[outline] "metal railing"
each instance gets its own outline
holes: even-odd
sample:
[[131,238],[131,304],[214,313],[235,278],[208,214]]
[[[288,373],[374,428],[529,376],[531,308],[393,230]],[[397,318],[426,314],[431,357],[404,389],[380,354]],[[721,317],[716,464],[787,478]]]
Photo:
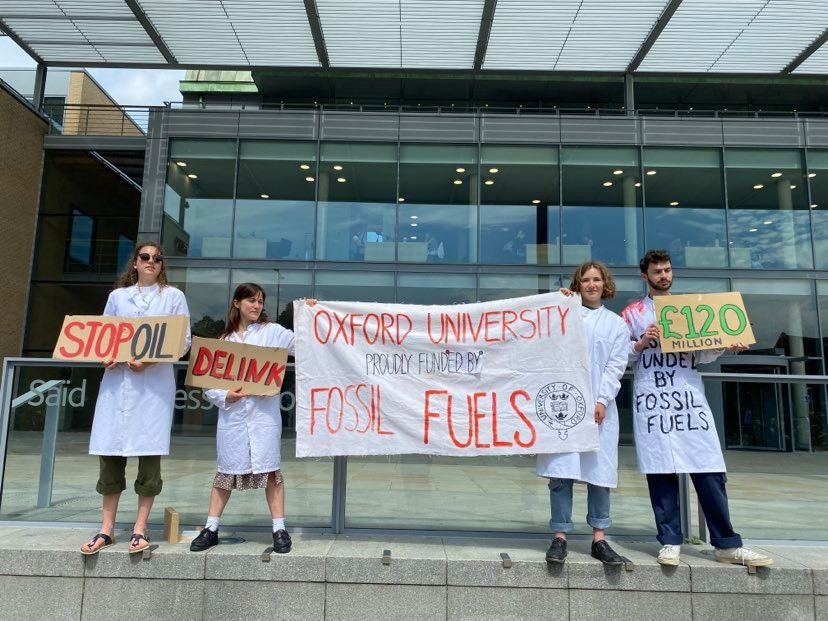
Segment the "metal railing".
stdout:
[[[18,395],[14,395],[16,371],[21,369],[42,368],[87,368],[100,369],[100,362],[72,362],[43,358],[6,358],[3,363],[0,390],[0,501],[1,503],[6,470],[9,439],[14,410],[35,397],[43,397],[54,391],[61,391],[68,381],[61,379],[49,380]],[[298,530],[351,534],[364,533],[429,534],[492,536],[512,536],[530,538],[545,537],[547,534],[520,532],[420,530],[390,528],[355,528],[346,526],[345,515],[348,457],[333,457],[332,497],[330,526],[323,528],[307,528]],[[51,506],[57,442],[62,401],[54,398],[50,404],[48,399],[43,425],[37,499],[37,509]],[[736,373],[701,373],[704,381],[786,385],[804,384],[828,387],[828,376]],[[686,537],[694,531],[689,475],[680,475],[681,525]],[[699,539],[706,541],[706,532],[702,508],[698,506],[698,522],[695,526]],[[175,368],[186,369],[187,362],[176,362]],[[629,371],[624,378],[632,377]],[[641,537],[626,536],[637,539]]]
[[41,111],[50,121],[50,134],[70,136],[121,136],[142,137],[146,135],[152,106],[86,105],[62,104],[44,104]]

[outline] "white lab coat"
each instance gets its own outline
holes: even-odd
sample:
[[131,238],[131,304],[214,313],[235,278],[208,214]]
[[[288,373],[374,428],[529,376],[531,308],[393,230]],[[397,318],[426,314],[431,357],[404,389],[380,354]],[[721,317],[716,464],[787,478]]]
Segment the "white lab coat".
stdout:
[[[675,473],[725,472],[726,468],[713,415],[705,396],[702,378],[696,368],[697,364],[713,362],[724,350],[712,350],[663,354],[661,348],[655,342],[641,354],[632,349],[630,362],[634,367],[634,394],[633,398],[634,432],[639,470],[644,474]],[[649,325],[655,321],[654,301],[648,296],[628,306],[622,313],[634,342],[638,340]]]
[[[623,320],[616,314],[602,306],[597,309],[581,308],[590,358],[592,391],[597,401],[606,406],[606,416],[599,428],[599,450],[590,452],[537,455],[537,475],[549,478],[571,479],[603,487],[617,488],[617,465],[619,430],[619,419],[615,398],[620,388],[620,381],[627,367],[631,345],[627,328]],[[594,406],[587,411],[591,416]]]
[[[131,371],[126,363],[121,363],[114,369],[104,371],[97,400],[90,439],[89,453],[95,455],[121,456],[168,455],[176,389],[173,363],[159,363],[148,365],[142,372]],[[144,296],[143,301],[136,286],[115,289],[110,294],[103,314],[109,316],[132,317],[175,315],[190,316],[184,293],[171,286],[154,286],[142,289]],[[186,343],[189,349],[190,333],[188,327]]]
[[[281,440],[282,424],[280,404],[280,396],[246,396],[233,403],[226,403],[227,390],[212,389],[204,391],[204,396],[219,409],[217,428],[217,469],[219,473],[236,475],[265,473],[279,470],[281,466]],[[225,338],[230,341],[254,345],[288,349],[291,355],[295,355],[295,340],[293,332],[275,323],[253,323],[247,329],[241,339],[234,332]]]

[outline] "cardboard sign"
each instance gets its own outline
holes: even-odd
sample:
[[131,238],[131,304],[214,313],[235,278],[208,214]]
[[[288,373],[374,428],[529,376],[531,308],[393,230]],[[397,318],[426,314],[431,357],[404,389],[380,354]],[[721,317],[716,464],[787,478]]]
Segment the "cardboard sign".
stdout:
[[740,293],[736,292],[720,293],[654,296],[656,322],[659,326],[662,352],[675,352],[727,348],[734,343],[752,344],[756,342]]
[[194,337],[193,340],[185,384],[196,387],[214,389],[235,390],[241,387],[246,394],[259,396],[279,395],[287,366],[288,349],[252,345],[223,340]]
[[67,315],[64,320],[52,358],[79,361],[99,361],[112,360],[123,362],[133,359],[144,362],[174,362],[180,359],[186,349],[186,338],[189,326],[189,318],[183,315],[131,318],[107,316],[89,316]]
[[598,448],[598,428],[593,419],[594,407],[585,333],[578,298],[555,293],[506,300],[449,306],[429,306],[349,302],[320,302],[312,307],[298,302],[294,304],[297,359],[296,456],[420,454],[467,456],[593,451]]

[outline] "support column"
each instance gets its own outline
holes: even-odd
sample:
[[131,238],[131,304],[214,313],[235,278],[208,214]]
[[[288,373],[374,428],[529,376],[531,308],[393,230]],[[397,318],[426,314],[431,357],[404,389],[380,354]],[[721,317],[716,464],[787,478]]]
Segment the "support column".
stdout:
[[[330,216],[329,209],[332,207],[328,204],[323,207],[322,204],[329,202],[330,190],[330,173],[325,171],[320,170],[317,178],[318,188],[317,209],[319,209],[317,220],[317,259],[322,260],[327,258],[327,245],[328,241],[327,228],[327,223]],[[345,251],[345,258],[348,258],[348,251],[351,233],[347,232]]]
[[634,116],[635,112],[634,83],[634,79],[633,74],[629,73],[624,75],[625,109],[627,116]]
[[[467,255],[471,262],[479,261],[479,257],[472,257],[473,253],[477,253],[477,231],[479,226],[477,222],[477,217],[478,213],[477,206],[479,199],[479,190],[480,178],[478,174],[472,173],[469,177],[469,204],[471,207],[471,216],[469,219],[468,242]],[[448,252],[448,247],[444,247],[447,254]],[[458,256],[463,257],[462,252]]]
[[42,110],[45,94],[45,88],[47,72],[47,68],[45,64],[39,63],[36,69],[33,96],[33,105],[38,111]]
[[639,260],[638,253],[638,235],[637,210],[636,189],[635,185],[636,181],[635,177],[631,176],[624,176],[622,181],[624,212],[624,239],[626,251],[626,263],[633,265],[637,265]]

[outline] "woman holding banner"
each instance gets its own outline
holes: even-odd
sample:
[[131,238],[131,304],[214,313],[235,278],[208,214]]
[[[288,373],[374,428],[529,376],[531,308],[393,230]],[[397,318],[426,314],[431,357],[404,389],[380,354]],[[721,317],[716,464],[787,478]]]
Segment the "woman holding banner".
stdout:
[[[285,498],[280,449],[282,426],[280,396],[247,396],[240,387],[235,390],[206,389],[204,396],[219,409],[217,428],[217,472],[214,479],[206,525],[191,544],[190,551],[204,551],[218,544],[218,530],[220,518],[233,490],[264,488],[272,519],[273,550],[279,554],[291,551],[292,542],[285,525],[284,514]],[[295,341],[293,332],[269,320],[264,308],[266,293],[260,285],[253,283],[241,283],[235,290],[230,306],[225,327],[219,338],[246,344],[287,349],[290,355],[295,355]],[[307,304],[314,305],[316,300],[307,300]]]
[[[172,364],[140,362],[134,359],[124,363],[104,359],[105,369],[96,404],[88,453],[99,456],[100,471],[96,491],[103,496],[101,530],[80,548],[83,555],[92,555],[115,543],[113,537],[117,510],[121,494],[126,487],[125,470],[128,457],[138,456],[138,473],[134,486],[138,499],[138,508],[129,547],[130,554],[140,552],[150,545],[146,537],[147,521],[155,497],[162,489],[160,464],[161,456],[169,454],[170,440],[176,386]],[[168,285],[162,248],[154,242],[138,242],[128,264],[109,296],[103,315],[122,317],[155,317],[167,315],[190,316],[184,293]],[[188,348],[190,337],[188,329],[186,341]]]
[[591,364],[591,384],[595,401],[594,420],[599,426],[599,450],[594,452],[568,453],[538,456],[537,474],[549,479],[551,514],[550,527],[555,536],[546,555],[547,563],[563,563],[567,555],[566,533],[572,530],[574,526],[571,520],[573,488],[574,481],[587,483],[588,505],[587,522],[593,529],[592,556],[607,565],[621,565],[625,560],[614,551],[604,539],[604,530],[610,526],[610,488],[617,488],[617,460],[619,432],[619,419],[615,399],[620,387],[620,381],[625,371],[631,347],[628,330],[622,318],[605,308],[601,301],[614,297],[616,287],[612,275],[602,262],[589,261],[576,268],[569,290],[563,289],[564,294],[581,293],[582,312]]

